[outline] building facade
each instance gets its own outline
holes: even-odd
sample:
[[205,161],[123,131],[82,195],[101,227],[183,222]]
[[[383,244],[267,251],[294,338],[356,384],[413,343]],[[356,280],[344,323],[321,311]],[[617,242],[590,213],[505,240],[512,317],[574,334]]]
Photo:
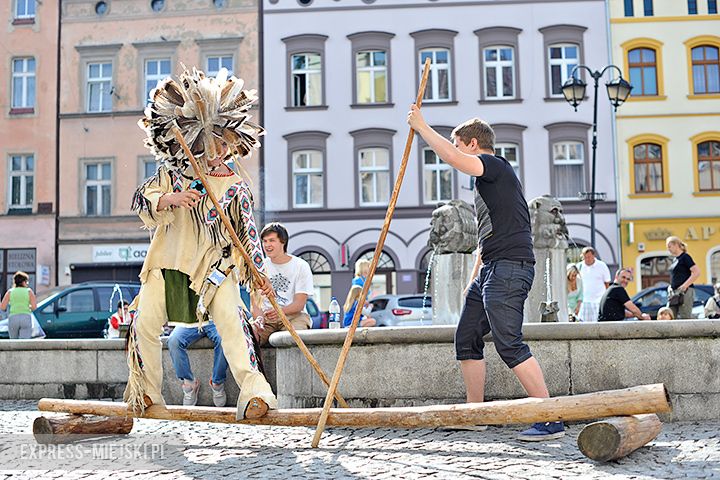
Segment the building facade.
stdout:
[[665,238],[675,234],[688,244],[688,251],[702,272],[699,283],[715,283],[720,276],[720,114],[720,64],[718,58],[720,47],[720,18],[715,0],[681,0],[670,2],[643,0],[610,0],[613,57],[616,64],[624,66],[634,87],[631,96],[617,116],[619,202],[623,264],[635,268],[635,283],[628,289],[634,291],[669,280],[668,268],[671,262],[665,247]]
[[[167,0],[63,0],[62,23],[60,133],[61,190],[59,244],[60,283],[65,284],[88,280],[136,280],[151,238],[130,208],[132,196],[138,184],[155,172],[156,162],[143,145],[144,134],[136,124],[142,115],[150,90],[163,78],[180,73],[182,63],[189,68],[195,66],[212,76],[223,66],[246,81],[247,88],[258,88],[258,6],[254,0],[194,0],[179,2]],[[258,157],[245,164],[254,186],[258,186]]]
[[54,285],[55,263],[56,122],[58,2],[54,0],[39,2],[32,0],[7,0],[0,5],[0,20],[5,26],[0,34],[0,43],[3,47],[0,86],[2,113],[0,117],[0,130],[3,134],[0,149],[2,157],[0,163],[0,293],[12,286],[12,277],[15,271],[22,270],[30,274],[30,284],[39,293]]
[[[586,64],[595,70],[609,63],[606,4],[603,0],[494,2],[487,0],[386,0],[379,2],[364,0],[263,0],[264,115],[267,132],[264,142],[266,219],[284,222],[290,231],[289,252],[306,258],[313,268],[320,305],[325,309],[332,294],[343,299],[349,287],[353,264],[358,258],[372,256],[400,165],[407,134],[406,114],[417,93],[421,65],[427,57],[433,62],[422,109],[429,124],[448,137],[454,125],[477,115],[492,124],[497,134],[497,150],[514,165],[528,200],[546,193],[561,198],[571,237],[578,247],[590,244],[588,204],[578,200],[578,192],[590,191],[592,101],[585,102],[576,114],[563,98],[560,88],[576,64]],[[419,139],[415,139],[394,217],[372,293],[422,293],[429,252],[427,244],[432,210],[440,203],[457,197],[472,203],[471,178],[451,170]],[[615,166],[610,105],[603,97],[599,102],[597,191],[607,193],[607,201],[597,205],[597,251],[610,266],[619,263],[615,193]]]

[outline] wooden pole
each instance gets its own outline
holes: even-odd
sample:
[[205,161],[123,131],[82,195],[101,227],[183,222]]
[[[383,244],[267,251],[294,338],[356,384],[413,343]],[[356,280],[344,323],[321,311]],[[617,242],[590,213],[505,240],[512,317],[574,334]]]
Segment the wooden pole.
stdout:
[[37,442],[43,444],[51,444],[66,443],[77,439],[79,434],[86,438],[90,436],[101,436],[113,434],[129,434],[133,427],[134,420],[124,412],[117,416],[111,416],[93,417],[75,414],[49,417],[41,416],[35,419],[33,423],[33,434]]
[[654,413],[628,416],[614,417],[595,422],[585,426],[579,435],[577,441],[578,446],[583,455],[591,459],[602,462],[618,459],[631,453],[655,439],[659,434],[662,428],[662,423]]
[[[498,425],[555,421],[573,421],[615,416],[671,411],[671,407],[663,383],[573,396],[546,398],[528,398],[493,402],[412,407],[372,408],[332,408],[326,425],[356,428],[432,428],[453,425]],[[271,410],[262,418],[236,420],[236,408],[164,406],[156,405],[148,407],[143,415],[135,415],[125,403],[54,399],[41,399],[38,405],[39,410],[45,411],[112,416],[134,415],[140,418],[238,424],[284,426],[315,426],[322,412],[321,408]]]
[[[234,245],[240,253],[248,267],[254,280],[259,282],[262,277],[242,244],[224,211],[210,187],[205,174],[199,166],[191,151],[187,145],[180,131],[177,127],[173,127],[173,133],[187,156],[196,174],[201,181],[207,193],[218,213],[220,218],[228,232]],[[274,294],[267,297],[273,309],[278,315],[281,321],[311,365],[318,374],[327,387],[330,385],[330,380],[291,324],[278,304]],[[348,404],[340,394],[333,390],[333,395],[341,406],[347,408]]]

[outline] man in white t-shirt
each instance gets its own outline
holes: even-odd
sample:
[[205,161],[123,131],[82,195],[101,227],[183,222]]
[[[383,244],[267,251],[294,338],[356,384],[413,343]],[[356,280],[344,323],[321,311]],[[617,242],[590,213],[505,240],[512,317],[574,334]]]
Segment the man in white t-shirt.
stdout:
[[596,258],[596,253],[594,248],[588,246],[582,249],[583,261],[578,264],[583,288],[582,305],[578,316],[582,322],[597,322],[600,301],[605,291],[610,284],[611,278],[609,269],[604,262]]
[[[265,262],[266,274],[270,281],[275,292],[277,301],[291,325],[297,330],[311,329],[312,321],[305,308],[308,296],[312,295],[314,291],[312,272],[307,262],[297,257],[287,253],[287,248],[289,236],[285,227],[279,223],[270,223],[263,228],[260,235],[263,243],[263,249],[269,261]],[[286,330],[279,317],[266,298],[261,306],[253,305],[253,315],[255,319],[255,332],[261,346],[268,344],[268,339],[272,333],[282,330]]]

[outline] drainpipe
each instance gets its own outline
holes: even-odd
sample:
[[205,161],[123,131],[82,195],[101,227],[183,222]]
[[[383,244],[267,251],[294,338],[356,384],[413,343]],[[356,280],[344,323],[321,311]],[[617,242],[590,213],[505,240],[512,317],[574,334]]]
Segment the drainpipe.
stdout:
[[[266,121],[265,117],[264,72],[264,0],[258,0],[259,5],[258,16],[258,88],[260,101],[259,112],[263,126]],[[264,167],[265,162],[264,147],[259,149],[258,167],[259,187],[259,197],[263,207],[258,212],[258,225],[261,229],[265,222],[265,212],[266,208]],[[265,141],[268,138],[264,137]]]
[[54,243],[55,253],[54,257],[55,263],[54,267],[55,275],[55,286],[59,285],[59,227],[60,221],[59,217],[60,203],[60,99],[61,77],[60,68],[61,70],[61,42],[62,20],[62,0],[57,0],[58,8],[58,21],[56,55],[56,114],[55,137],[55,216]]

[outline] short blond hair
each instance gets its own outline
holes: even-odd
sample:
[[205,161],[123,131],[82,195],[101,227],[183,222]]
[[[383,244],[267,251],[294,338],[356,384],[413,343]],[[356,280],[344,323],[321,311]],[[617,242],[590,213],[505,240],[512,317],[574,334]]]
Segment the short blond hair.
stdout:
[[453,130],[451,134],[451,139],[459,138],[466,146],[474,138],[477,140],[479,148],[493,150],[495,143],[495,134],[491,126],[486,122],[476,117],[468,120],[457,126]]
[[362,276],[362,273],[365,268],[369,268],[370,264],[371,264],[370,260],[364,259],[360,259],[355,262],[354,270],[355,276]]

